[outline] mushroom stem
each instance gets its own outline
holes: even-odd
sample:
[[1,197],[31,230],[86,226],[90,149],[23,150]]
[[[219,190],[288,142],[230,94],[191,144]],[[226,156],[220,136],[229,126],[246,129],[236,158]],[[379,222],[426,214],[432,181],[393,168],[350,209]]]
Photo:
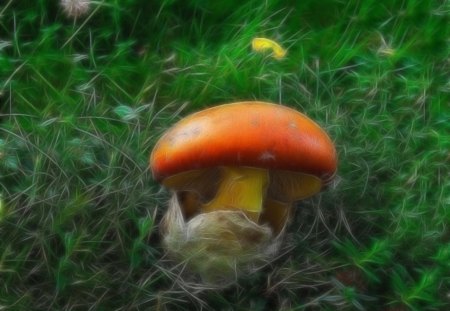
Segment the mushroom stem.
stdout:
[[218,189],[217,195],[208,203],[202,206],[203,212],[209,212],[219,210],[241,210],[252,220],[257,222],[261,213],[266,190],[269,180],[269,174],[267,170],[248,167],[222,167],[223,176]]
[[269,198],[265,200],[264,209],[261,215],[260,220],[261,224],[268,223],[275,234],[279,234],[285,226],[289,217],[292,207],[292,202],[283,202],[275,200]]

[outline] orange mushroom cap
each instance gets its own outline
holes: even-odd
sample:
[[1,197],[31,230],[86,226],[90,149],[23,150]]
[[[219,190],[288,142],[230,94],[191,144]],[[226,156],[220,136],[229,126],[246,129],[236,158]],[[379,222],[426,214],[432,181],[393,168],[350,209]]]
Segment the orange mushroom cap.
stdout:
[[222,166],[246,166],[277,170],[301,172],[319,177],[324,185],[329,182],[335,173],[337,165],[337,158],[335,148],[330,138],[320,126],[303,114],[293,109],[280,105],[256,101],[250,101],[221,105],[192,114],[181,120],[168,130],[157,143],[151,155],[150,164],[155,180],[161,181],[170,176],[187,171]]

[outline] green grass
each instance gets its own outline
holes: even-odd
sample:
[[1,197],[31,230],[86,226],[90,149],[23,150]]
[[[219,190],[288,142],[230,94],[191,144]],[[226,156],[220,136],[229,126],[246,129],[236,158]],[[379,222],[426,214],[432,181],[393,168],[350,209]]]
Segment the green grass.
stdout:
[[[88,14],[75,20],[65,16],[57,1],[3,1],[0,7],[0,212],[0,309],[11,310],[256,310],[448,310],[450,303],[450,170],[450,99],[449,64],[450,7],[448,1],[217,1],[136,0],[94,1]],[[322,125],[335,142],[339,157],[339,174],[333,186],[314,198],[299,203],[281,256],[258,273],[242,277],[236,285],[224,290],[188,289],[176,281],[181,267],[172,267],[161,248],[158,226],[170,194],[152,180],[147,161],[155,141],[172,123],[191,112],[216,104],[249,99],[279,102],[302,111]],[[258,36],[273,38],[289,50],[285,59],[278,61],[250,50],[251,39]]]

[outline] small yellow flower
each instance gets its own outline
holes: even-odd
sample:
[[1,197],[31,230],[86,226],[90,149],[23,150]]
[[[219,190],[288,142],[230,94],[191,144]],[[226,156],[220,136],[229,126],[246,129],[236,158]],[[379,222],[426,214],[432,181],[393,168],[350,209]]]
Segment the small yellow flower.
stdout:
[[252,49],[257,52],[263,52],[267,50],[271,50],[272,52],[272,56],[277,59],[281,59],[284,58],[287,52],[276,42],[272,40],[265,38],[254,38],[252,41]]

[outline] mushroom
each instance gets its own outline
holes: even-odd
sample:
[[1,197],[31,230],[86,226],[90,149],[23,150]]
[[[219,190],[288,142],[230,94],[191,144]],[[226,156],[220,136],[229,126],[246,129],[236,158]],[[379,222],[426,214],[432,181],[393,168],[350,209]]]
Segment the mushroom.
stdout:
[[169,252],[175,254],[200,274],[204,282],[217,283],[223,279],[226,269],[231,269],[239,273],[268,260],[277,250],[280,237],[287,223],[293,202],[309,197],[320,191],[334,176],[337,164],[336,152],[333,143],[323,129],[310,119],[296,110],[280,105],[257,101],[248,101],[217,106],[193,114],[179,121],[164,134],[157,143],[150,157],[150,165],[154,179],[173,191],[173,196],[161,225],[165,244]]

